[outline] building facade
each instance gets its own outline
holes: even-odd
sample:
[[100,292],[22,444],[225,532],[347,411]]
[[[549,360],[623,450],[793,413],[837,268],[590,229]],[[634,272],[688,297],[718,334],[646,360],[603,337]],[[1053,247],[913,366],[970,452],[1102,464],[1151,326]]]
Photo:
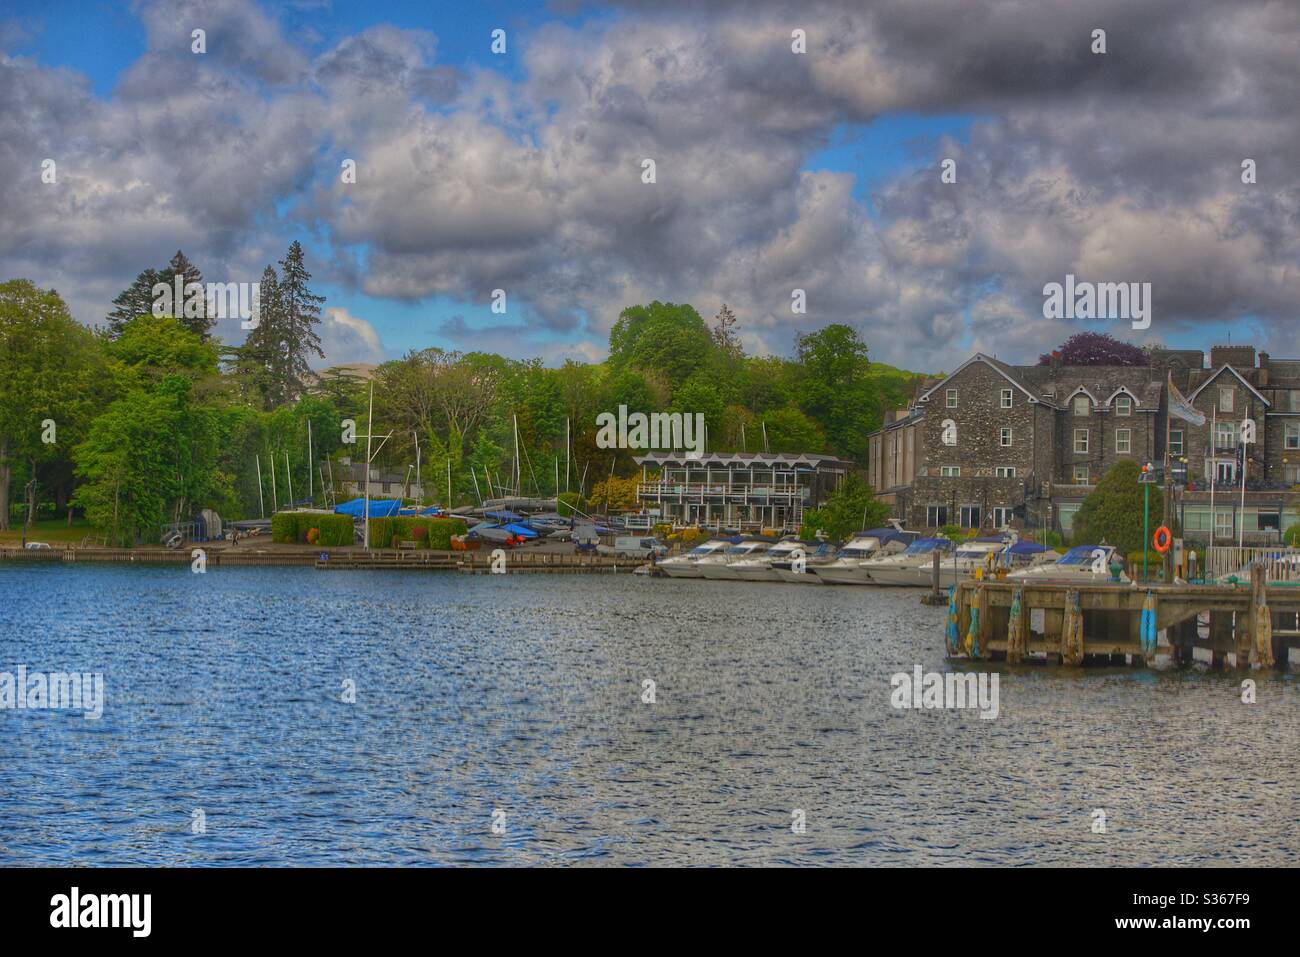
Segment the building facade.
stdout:
[[653,452],[634,459],[642,468],[642,479],[637,488],[638,503],[654,523],[751,531],[762,529],[795,530],[802,522],[805,511],[817,507],[855,469],[851,463],[826,455],[786,453],[717,453]]
[[[1176,480],[1173,504],[1186,539],[1241,539],[1258,544],[1278,541],[1281,531],[1297,521],[1297,487],[1300,483],[1300,360],[1275,360],[1249,346],[1213,347],[1208,358],[1199,350],[1153,350],[1149,366],[1131,367],[1046,365],[1014,366],[978,353],[942,379],[925,383],[909,409],[892,414],[868,440],[868,477],[875,491],[895,507],[895,515],[914,528],[935,528],[948,524],[988,530],[1012,526],[1070,531],[1075,513],[1101,476],[1122,459],[1163,466],[1167,448]],[[1169,416],[1168,381],[1207,419],[1199,426]],[[1238,449],[1245,421],[1253,422],[1256,433],[1243,465]]]

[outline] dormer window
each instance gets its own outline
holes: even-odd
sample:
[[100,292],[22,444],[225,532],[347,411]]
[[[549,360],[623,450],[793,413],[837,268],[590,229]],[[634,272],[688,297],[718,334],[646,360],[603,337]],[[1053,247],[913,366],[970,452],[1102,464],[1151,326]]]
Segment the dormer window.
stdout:
[[1072,402],[1072,408],[1074,416],[1087,416],[1090,412],[1090,401],[1087,395],[1082,393],[1074,396]]
[[1114,407],[1116,416],[1130,416],[1132,411],[1132,398],[1124,393],[1116,397]]

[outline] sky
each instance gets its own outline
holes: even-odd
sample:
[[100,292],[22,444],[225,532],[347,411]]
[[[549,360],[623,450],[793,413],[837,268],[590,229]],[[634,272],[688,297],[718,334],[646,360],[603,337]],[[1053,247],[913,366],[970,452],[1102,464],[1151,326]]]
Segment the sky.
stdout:
[[[300,239],[317,292],[326,295],[321,365],[391,359],[411,349],[488,350],[519,358],[600,360],[621,309],[655,299],[691,303],[707,321],[727,302],[750,353],[790,355],[796,336],[838,321],[858,328],[873,359],[924,372],[950,370],[975,351],[1030,363],[1077,331],[1105,331],[1129,342],[1199,348],[1222,342],[1253,343],[1279,357],[1300,357],[1300,176],[1300,4],[1254,0],[879,0],[462,3],[191,0],[123,3],[8,0],[0,14],[0,273],[57,289],[81,322],[102,323],[114,297],[140,272],[182,249],[210,281],[254,281]],[[1116,316],[1091,321],[1044,318],[1044,285],[1077,281],[1151,283],[1152,319],[1146,330]],[[243,341],[235,319],[216,330],[228,342]],[[343,161],[356,162],[356,182],[343,182]],[[493,52],[493,30],[505,30],[505,52]],[[807,311],[792,311],[794,290],[803,290]],[[492,311],[494,290],[504,290],[504,314]],[[644,160],[655,161],[655,182],[644,182]],[[205,50],[194,52],[193,30],[204,30]]]

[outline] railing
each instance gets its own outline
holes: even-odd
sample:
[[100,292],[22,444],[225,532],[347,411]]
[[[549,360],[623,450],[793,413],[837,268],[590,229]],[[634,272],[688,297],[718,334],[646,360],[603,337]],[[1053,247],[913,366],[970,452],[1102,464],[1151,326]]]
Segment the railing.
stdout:
[[658,500],[662,498],[682,499],[723,496],[755,499],[760,498],[766,499],[777,498],[805,500],[810,497],[811,490],[808,486],[792,485],[769,485],[710,483],[682,483],[661,482],[657,483],[637,483],[637,497],[643,500]]
[[1248,577],[1250,566],[1257,562],[1265,563],[1265,580],[1273,582],[1300,582],[1300,549],[1281,546],[1269,547],[1251,547],[1219,546],[1207,546],[1204,564],[1206,578],[1221,579],[1234,575],[1240,578]]

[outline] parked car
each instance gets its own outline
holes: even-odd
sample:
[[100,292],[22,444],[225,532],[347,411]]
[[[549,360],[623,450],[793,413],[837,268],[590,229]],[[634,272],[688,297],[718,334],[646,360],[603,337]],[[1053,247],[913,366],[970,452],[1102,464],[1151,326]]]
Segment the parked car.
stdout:
[[26,549],[50,549],[51,547],[48,543],[35,541],[26,542]]

